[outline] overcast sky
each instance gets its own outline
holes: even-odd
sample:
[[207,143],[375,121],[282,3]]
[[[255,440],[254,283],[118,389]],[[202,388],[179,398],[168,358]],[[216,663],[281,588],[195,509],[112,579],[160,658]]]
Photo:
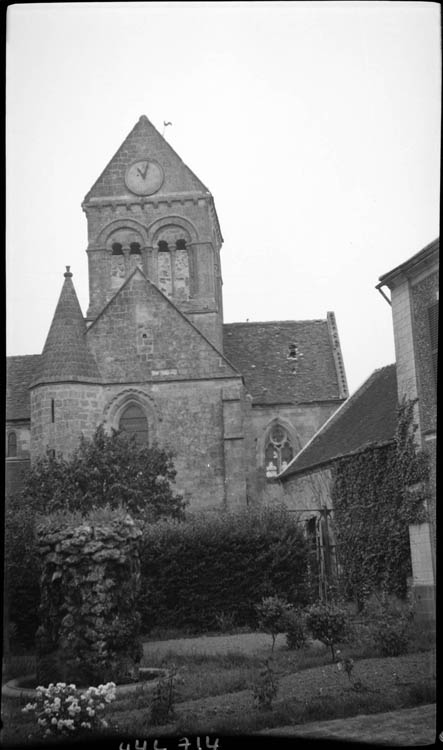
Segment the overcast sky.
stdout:
[[41,353],[63,282],[64,267],[69,264],[84,314],[88,305],[86,218],[79,204],[142,113],[162,132],[164,119],[172,122],[164,136],[213,194],[224,238],[222,253],[225,322],[326,318],[326,311],[335,311],[350,391],[354,390],[376,368],[395,361],[390,307],[374,288],[379,276],[401,263],[439,235],[440,130],[440,9],[438,3],[371,2],[72,3],[17,4],[8,9],[7,51],[7,354]]

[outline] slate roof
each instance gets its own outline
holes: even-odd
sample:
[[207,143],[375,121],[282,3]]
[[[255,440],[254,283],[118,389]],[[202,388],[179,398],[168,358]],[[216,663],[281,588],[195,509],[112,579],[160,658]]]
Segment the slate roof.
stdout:
[[41,355],[8,356],[7,358],[6,419],[9,420],[30,420],[30,396],[28,388],[35,374]]
[[[289,403],[308,403],[341,399],[331,340],[326,320],[310,320],[306,321],[284,321],[233,323],[223,325],[223,344],[225,357],[243,374],[246,387],[256,404]],[[292,342],[297,345],[297,362],[288,359],[289,346]],[[295,364],[296,374],[291,373]]]
[[330,463],[337,458],[358,452],[372,444],[386,444],[394,439],[397,417],[397,381],[395,364],[391,364],[375,371],[352,396],[347,399],[294,458],[279,478],[284,481],[294,475],[306,473]]
[[86,343],[86,325],[72,281],[72,275],[67,271],[60,296],[43,351],[41,356],[31,385],[44,382],[76,381],[89,382],[101,382],[101,377],[96,362]]

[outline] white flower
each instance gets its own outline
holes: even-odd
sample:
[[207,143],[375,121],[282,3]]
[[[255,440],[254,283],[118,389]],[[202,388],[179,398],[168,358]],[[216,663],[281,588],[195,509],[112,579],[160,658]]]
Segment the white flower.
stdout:
[[51,720],[51,724],[55,725],[57,724],[57,720],[54,716]]
[[81,728],[82,727],[90,729],[91,727],[91,726],[90,722],[82,722],[81,724]]
[[40,726],[45,726],[47,724],[47,720],[44,718],[39,718],[37,722]]
[[89,716],[91,717],[95,715],[95,710],[89,707],[86,708],[88,709],[86,709]]

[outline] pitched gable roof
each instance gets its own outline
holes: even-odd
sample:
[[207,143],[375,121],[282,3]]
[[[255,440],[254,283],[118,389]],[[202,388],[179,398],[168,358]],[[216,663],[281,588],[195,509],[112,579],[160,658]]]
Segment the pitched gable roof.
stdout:
[[85,197],[85,203],[92,199],[116,196],[125,196],[135,198],[128,190],[125,183],[125,176],[128,166],[139,159],[153,159],[159,162],[164,172],[164,181],[161,187],[155,194],[156,196],[178,192],[200,193],[204,195],[210,196],[210,192],[194,173],[187,166],[144,114],[142,115]]
[[72,281],[72,274],[68,271],[64,274],[65,279],[45,345],[31,386],[44,382],[76,381],[91,382],[101,382],[101,377],[96,362],[86,343],[86,325]]
[[351,397],[346,400],[294,458],[278,479],[284,481],[292,476],[309,472],[330,463],[336,459],[359,451],[373,444],[384,444],[394,440],[397,420],[397,380],[395,363],[375,371]]
[[6,397],[6,420],[30,420],[30,401],[29,386],[35,375],[41,355],[7,356],[7,372],[6,376],[7,380]]
[[[217,348],[144,273],[137,265],[87,330],[87,335],[104,377],[112,377],[115,382],[166,379],[176,380],[242,377],[233,365]],[[146,350],[140,340],[140,335],[146,339]]]
[[[306,403],[342,399],[340,392],[333,352],[333,348],[326,320],[310,320],[306,321],[285,321],[234,323],[223,325],[224,352],[227,357],[243,375],[248,390],[256,404],[286,403]],[[289,347],[294,342],[297,347],[297,361],[288,359]],[[295,366],[296,374],[292,372]]]

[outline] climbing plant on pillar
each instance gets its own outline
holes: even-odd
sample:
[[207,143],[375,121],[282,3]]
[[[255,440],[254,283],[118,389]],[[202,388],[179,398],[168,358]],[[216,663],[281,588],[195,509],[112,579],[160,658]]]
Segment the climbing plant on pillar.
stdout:
[[142,650],[139,636],[140,620],[136,605],[140,573],[138,546],[141,531],[130,516],[123,510],[105,508],[82,515],[78,513],[64,514],[57,512],[46,518],[40,518],[36,528],[38,549],[41,560],[40,599],[40,625],[36,633],[37,656],[37,679],[40,684],[62,681],[81,685],[95,685],[109,681],[124,683],[137,679]]

